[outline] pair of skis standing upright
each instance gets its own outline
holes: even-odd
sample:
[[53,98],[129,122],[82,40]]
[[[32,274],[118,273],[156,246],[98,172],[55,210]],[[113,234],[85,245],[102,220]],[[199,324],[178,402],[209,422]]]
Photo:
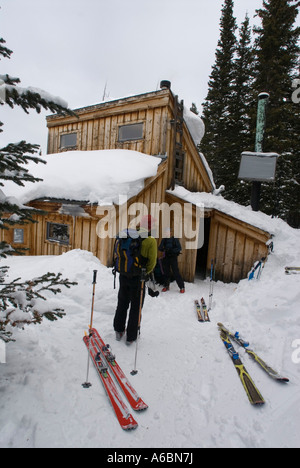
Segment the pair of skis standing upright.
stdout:
[[216,261],[212,259],[211,264],[210,281],[209,300],[209,304],[208,309],[204,298],[202,296],[200,303],[196,298],[195,303],[196,309],[197,311],[198,321],[203,322],[210,322],[209,312],[211,311],[212,306],[213,292],[215,276],[215,265]]

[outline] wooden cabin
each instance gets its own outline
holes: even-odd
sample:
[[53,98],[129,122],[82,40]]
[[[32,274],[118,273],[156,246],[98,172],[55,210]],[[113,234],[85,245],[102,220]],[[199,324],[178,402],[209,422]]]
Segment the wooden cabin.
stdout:
[[[48,137],[48,154],[61,153],[72,150],[83,151],[115,149],[127,149],[158,157],[161,161],[155,175],[145,180],[143,189],[128,201],[128,207],[134,203],[143,203],[150,212],[151,204],[174,203],[183,205],[185,201],[171,191],[179,185],[192,193],[206,192],[213,193],[215,189],[211,174],[204,158],[199,154],[193,132],[189,126],[184,111],[184,104],[171,90],[169,82],[162,82],[160,90],[107,102],[75,110],[76,116],[62,116],[54,115],[47,117]],[[8,231],[2,231],[2,236],[13,245],[27,248],[27,255],[56,255],[74,249],[81,249],[90,251],[99,258],[104,265],[111,266],[114,239],[102,239],[97,234],[97,228],[101,219],[97,205],[91,204],[88,200],[68,199],[59,199],[53,196],[42,199],[31,200],[28,204],[33,207],[44,210],[46,214],[36,216],[37,223],[24,226],[17,226]],[[203,207],[204,243],[202,249],[186,249],[186,238],[181,239],[183,251],[179,259],[180,269],[185,280],[191,282],[199,275],[205,276],[210,270],[211,259],[216,259],[216,279],[228,282],[236,282],[246,277],[254,262],[267,255],[268,251],[267,243],[271,235],[259,227],[231,216],[212,207]],[[196,206],[191,202],[193,216],[190,223],[195,223]],[[116,205],[116,217],[118,221],[120,207]]]

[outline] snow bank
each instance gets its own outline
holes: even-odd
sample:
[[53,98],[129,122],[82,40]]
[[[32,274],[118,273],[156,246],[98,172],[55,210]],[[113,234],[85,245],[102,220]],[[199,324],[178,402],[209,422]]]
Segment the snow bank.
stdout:
[[[191,135],[196,146],[200,145],[205,133],[205,125],[202,119],[188,108],[189,107],[184,106],[184,119]],[[207,172],[213,187],[216,188],[212,172],[206,159],[203,153],[199,153],[199,156]]]
[[184,107],[184,119],[194,141],[196,146],[200,144],[203,137],[205,133],[205,126],[203,120],[197,115],[185,106]]
[[55,198],[68,200],[85,201],[102,205],[110,204],[119,202],[119,196],[125,196],[129,198],[137,194],[144,186],[144,179],[155,175],[161,159],[134,151],[124,150],[104,150],[100,151],[70,151],[62,153],[48,155],[43,158],[47,161],[47,165],[41,164],[37,165],[32,163],[25,167],[36,177],[44,180],[36,184],[26,183],[24,187],[19,187],[11,182],[5,183],[4,191],[7,196],[15,196],[23,203],[40,198]]

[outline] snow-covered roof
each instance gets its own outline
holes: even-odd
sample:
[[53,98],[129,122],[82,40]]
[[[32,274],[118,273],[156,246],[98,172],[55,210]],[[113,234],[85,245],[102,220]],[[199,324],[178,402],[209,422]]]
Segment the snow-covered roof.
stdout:
[[176,186],[174,190],[168,192],[171,194],[187,202],[209,209],[214,209],[231,216],[241,221],[245,222],[270,233],[273,234],[275,230],[274,221],[271,217],[261,212],[254,212],[250,206],[245,207],[235,202],[227,200],[221,195],[215,195],[211,193],[199,192],[191,192],[180,186]]
[[43,182],[31,183],[26,183],[23,188],[11,182],[5,182],[4,192],[8,196],[17,197],[22,204],[33,200],[50,198],[81,201],[106,205],[114,203],[118,204],[120,195],[129,198],[138,194],[144,187],[144,179],[156,175],[158,166],[162,162],[160,158],[147,155],[136,151],[124,150],[99,150],[97,151],[70,151],[62,153],[52,154],[42,157],[48,164],[30,164],[25,168],[36,177],[43,179]]
[[[188,108],[189,107],[184,106],[184,120],[195,144],[197,148],[200,144],[205,133],[205,125],[202,119]],[[213,174],[205,157],[202,153],[199,153],[199,156],[203,164],[211,182],[213,188],[216,188],[213,176]]]
[[[103,101],[97,104],[83,107],[79,109],[75,109],[74,112],[79,115],[80,113],[93,112],[108,105],[117,105],[125,101],[127,102],[154,96],[161,93],[166,93],[165,89],[160,90],[136,95],[129,95],[121,97],[108,97]],[[190,110],[188,106],[184,105],[183,112],[184,120],[196,147],[200,144],[205,132],[205,125],[201,117]],[[211,182],[213,188],[216,189],[215,183],[213,178],[213,174],[205,157],[202,153],[198,153],[201,160]],[[49,121],[62,118],[57,114],[47,116],[47,120]],[[176,95],[172,92],[174,96]]]

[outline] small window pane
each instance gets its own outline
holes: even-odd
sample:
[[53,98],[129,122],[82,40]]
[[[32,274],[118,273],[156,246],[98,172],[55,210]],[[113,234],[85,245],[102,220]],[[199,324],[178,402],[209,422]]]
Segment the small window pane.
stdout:
[[47,225],[47,240],[53,241],[68,245],[69,243],[69,226],[67,225],[55,223],[48,222]]
[[13,242],[17,244],[23,244],[24,242],[24,229],[14,229],[13,234]]
[[137,140],[143,138],[143,123],[139,123],[137,124],[133,124],[121,126],[119,128],[119,141]]
[[60,140],[60,149],[68,148],[72,147],[76,147],[77,143],[77,133],[69,133],[71,134],[67,134],[61,135]]

